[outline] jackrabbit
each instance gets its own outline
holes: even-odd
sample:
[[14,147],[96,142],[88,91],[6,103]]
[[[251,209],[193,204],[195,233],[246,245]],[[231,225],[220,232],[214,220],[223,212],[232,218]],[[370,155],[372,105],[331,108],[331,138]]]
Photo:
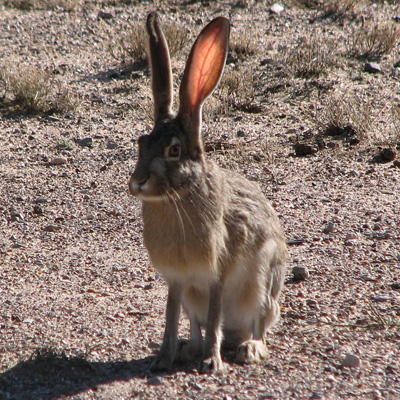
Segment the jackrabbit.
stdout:
[[[283,284],[287,251],[285,242],[276,213],[263,195],[258,185],[230,171],[219,168],[215,163],[206,160],[201,137],[202,106],[220,80],[226,61],[230,28],[229,21],[222,17],[216,18],[203,29],[193,45],[184,72],[179,93],[179,111],[175,116],[172,112],[172,77],[168,47],[156,12],[148,14],[146,25],[149,41],[155,126],[152,132],[139,138],[139,154],[137,164],[129,182],[130,192],[142,201],[144,240],[154,267],[162,274],[168,285],[165,334],[160,351],[150,365],[152,371],[169,370],[175,361],[189,361],[201,356],[200,372],[215,372],[222,368],[221,345],[237,349],[236,358],[238,362],[256,362],[265,358],[267,354],[264,338],[267,329],[279,319],[280,309],[278,300]],[[178,342],[178,324],[181,304],[190,319],[190,340]],[[205,329],[204,342],[201,329]]]

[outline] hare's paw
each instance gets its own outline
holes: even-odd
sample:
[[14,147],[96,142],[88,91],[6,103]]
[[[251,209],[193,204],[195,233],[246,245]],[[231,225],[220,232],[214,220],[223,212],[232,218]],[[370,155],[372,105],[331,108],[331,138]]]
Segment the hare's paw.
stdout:
[[260,340],[249,340],[244,342],[238,347],[236,355],[235,361],[239,363],[258,363],[264,360],[268,357],[268,352],[267,348],[264,343]]
[[221,358],[219,354],[218,356],[213,356],[202,360],[199,367],[199,372],[202,373],[212,373],[210,374],[216,373],[219,371],[223,371],[223,363]]
[[171,370],[172,369],[173,361],[173,357],[166,356],[161,353],[159,353],[154,359],[151,363],[149,369],[152,372],[167,372]]
[[175,361],[182,363],[190,362],[195,360],[195,359],[200,357],[202,353],[202,343],[198,341],[192,340],[187,340],[183,339],[178,342],[177,350],[175,356]]

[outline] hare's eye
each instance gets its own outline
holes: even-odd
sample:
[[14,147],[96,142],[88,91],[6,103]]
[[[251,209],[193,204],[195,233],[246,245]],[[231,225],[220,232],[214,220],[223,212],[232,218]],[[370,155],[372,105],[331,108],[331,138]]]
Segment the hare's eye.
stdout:
[[178,158],[180,156],[181,152],[181,148],[179,144],[175,144],[171,146],[168,151],[168,156],[172,158]]

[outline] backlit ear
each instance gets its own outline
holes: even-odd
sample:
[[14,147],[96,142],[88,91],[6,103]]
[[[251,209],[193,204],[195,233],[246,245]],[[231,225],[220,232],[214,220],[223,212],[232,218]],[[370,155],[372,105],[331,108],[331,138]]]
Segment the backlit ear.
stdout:
[[226,18],[218,17],[209,23],[201,32],[195,42],[191,50],[185,69],[180,89],[180,103],[179,116],[184,117],[201,118],[201,108],[204,102],[213,91],[217,85],[222,75],[226,60],[228,47],[230,27],[229,22]]
[[173,96],[172,89],[172,76],[169,52],[166,40],[159,24],[158,14],[155,11],[148,14],[146,25],[149,38],[149,54],[151,70],[152,87],[154,102],[154,115],[155,123],[161,119],[171,114],[172,100]]

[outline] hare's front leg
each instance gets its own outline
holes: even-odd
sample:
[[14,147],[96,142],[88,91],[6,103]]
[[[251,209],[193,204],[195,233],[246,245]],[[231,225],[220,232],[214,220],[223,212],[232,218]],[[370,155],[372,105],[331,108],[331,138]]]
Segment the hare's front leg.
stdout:
[[178,328],[181,304],[182,290],[181,285],[174,283],[169,286],[166,314],[166,323],[163,341],[160,351],[150,365],[150,371],[166,371],[171,370],[174,359],[177,346],[177,342]]
[[210,291],[208,313],[202,359],[200,366],[200,372],[214,373],[223,368],[223,364],[220,352],[221,347],[222,331],[222,286],[221,282],[216,282],[211,286]]

